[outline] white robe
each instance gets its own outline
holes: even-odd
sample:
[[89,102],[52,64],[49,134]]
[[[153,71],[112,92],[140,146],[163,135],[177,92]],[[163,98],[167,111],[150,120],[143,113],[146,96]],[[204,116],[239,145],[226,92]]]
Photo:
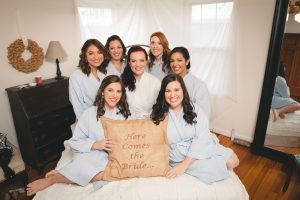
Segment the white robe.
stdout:
[[[88,184],[95,175],[104,170],[108,161],[108,152],[101,150],[93,150],[91,149],[94,142],[104,139],[104,131],[100,119],[97,120],[96,114],[97,112],[97,106],[92,106],[85,111],[80,118],[77,124],[72,137],[68,141],[73,152],[73,160],[69,163],[62,167],[59,171],[61,174],[73,182],[79,185],[84,186]],[[120,110],[116,109],[110,114],[109,112],[105,112],[104,116],[111,119],[120,120],[125,120],[122,114],[116,114]]]
[[205,113],[208,119],[210,119],[211,104],[210,103],[210,97],[208,89],[205,83],[190,73],[187,73],[183,79],[189,94],[191,101],[201,107],[201,108]]
[[226,163],[228,159],[229,159],[233,152],[231,149],[222,146],[213,139],[209,131],[207,118],[201,108],[195,105],[195,112],[197,113],[196,124],[191,125],[186,123],[186,122],[183,118],[183,110],[176,116],[174,112],[170,109],[168,114],[169,118],[167,130],[169,146],[170,146],[170,151],[169,156],[170,160],[170,164],[173,168],[175,166],[184,160],[186,156],[196,159],[188,168],[185,173],[189,174],[197,178],[206,183],[211,183],[225,179],[229,177],[229,173],[227,169]]
[[124,60],[122,63],[121,69],[120,73],[115,67],[114,64],[110,61],[108,64],[107,69],[106,67],[107,73],[105,76],[114,75],[116,75],[120,77],[124,70],[126,66],[126,62]]
[[151,70],[148,66],[147,69],[147,71],[151,74],[153,75],[162,81],[162,80],[165,76],[169,74],[167,68],[165,72],[162,71],[162,67],[163,63],[162,59],[158,60],[154,60]]
[[69,82],[69,98],[72,105],[77,119],[79,119],[82,113],[88,108],[93,105],[98,90],[105,75],[99,71],[97,71],[97,74],[100,80],[99,82],[92,74],[91,72],[89,76],[88,76],[81,71],[81,69],[77,69],[70,75]]
[[149,118],[152,111],[152,107],[155,103],[160,89],[161,83],[158,78],[157,78],[150,74],[145,71],[142,76],[140,80],[136,80],[136,89],[133,91],[129,91],[128,86],[126,89],[126,93],[130,111],[132,115],[136,118]]

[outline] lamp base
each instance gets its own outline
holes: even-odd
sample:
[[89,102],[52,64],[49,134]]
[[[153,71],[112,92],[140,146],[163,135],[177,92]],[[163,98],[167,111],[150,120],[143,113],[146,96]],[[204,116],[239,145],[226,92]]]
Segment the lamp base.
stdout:
[[60,77],[56,76],[55,79],[57,80],[61,80],[65,78],[62,76],[58,76]]
[[59,61],[60,60],[56,59],[57,69],[57,73],[56,71],[57,76],[54,78],[57,80],[65,79],[64,78],[62,75],[61,77],[61,73],[59,65]]

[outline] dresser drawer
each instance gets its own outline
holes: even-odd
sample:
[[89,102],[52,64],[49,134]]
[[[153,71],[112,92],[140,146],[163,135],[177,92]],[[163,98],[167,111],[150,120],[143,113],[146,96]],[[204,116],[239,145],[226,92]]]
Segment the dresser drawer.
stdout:
[[35,118],[64,107],[71,105],[69,101],[68,90],[68,80],[63,80],[51,83],[39,85],[33,88],[22,89],[17,93],[22,103],[22,106],[26,113],[28,119]]
[[34,135],[40,132],[47,131],[48,130],[54,131],[58,128],[62,126],[67,126],[72,123],[73,123],[74,119],[74,117],[72,107],[67,107],[51,113],[49,113],[38,118],[37,118],[30,120],[30,128],[33,134]]
[[53,130],[47,130],[40,132],[38,132],[34,137],[33,135],[34,145],[37,149],[38,148],[52,142],[54,140],[58,141],[57,138],[62,138],[61,140],[63,141],[68,139],[71,138],[72,134],[70,127],[59,127],[58,129],[51,131]]
[[64,145],[63,144],[64,140],[62,138],[61,140],[57,140],[41,148],[38,148],[36,152],[37,156],[37,160],[42,163],[46,163],[54,159],[59,157],[64,149]]

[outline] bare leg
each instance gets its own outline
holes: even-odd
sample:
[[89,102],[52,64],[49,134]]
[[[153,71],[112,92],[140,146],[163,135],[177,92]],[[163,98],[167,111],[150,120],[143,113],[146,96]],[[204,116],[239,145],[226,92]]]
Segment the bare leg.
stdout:
[[286,113],[290,113],[295,111],[300,110],[300,104],[298,103],[293,103],[295,104],[291,104],[287,106],[283,107],[279,109],[277,109],[277,111],[279,115],[280,118],[284,118]]
[[103,180],[103,178],[104,172],[102,172],[104,171],[100,172],[93,177],[91,181],[91,182],[100,181],[98,180]]
[[272,109],[273,117],[273,121],[275,122],[278,118],[278,113],[276,109]]
[[32,182],[27,185],[27,196],[31,196],[37,193],[37,192],[42,190],[56,183],[62,183],[71,184],[72,182],[61,174],[60,173],[56,173],[46,178],[40,179],[37,180]]
[[53,170],[49,171],[47,174],[46,172],[45,178],[47,178],[54,175],[55,174],[60,173],[56,170]]
[[228,160],[226,164],[227,165],[227,169],[229,170],[232,170],[233,169],[239,165],[239,160],[236,154],[234,152]]

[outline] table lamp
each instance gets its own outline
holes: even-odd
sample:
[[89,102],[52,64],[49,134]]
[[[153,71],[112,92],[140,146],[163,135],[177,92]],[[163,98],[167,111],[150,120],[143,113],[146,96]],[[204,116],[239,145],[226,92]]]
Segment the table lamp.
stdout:
[[67,57],[67,55],[60,43],[59,41],[50,41],[49,44],[45,57],[46,58],[50,59],[54,59],[56,60],[57,68],[56,75],[55,79],[58,80],[63,79],[63,76],[62,78],[61,73],[59,65],[59,59],[63,59],[63,58]]

